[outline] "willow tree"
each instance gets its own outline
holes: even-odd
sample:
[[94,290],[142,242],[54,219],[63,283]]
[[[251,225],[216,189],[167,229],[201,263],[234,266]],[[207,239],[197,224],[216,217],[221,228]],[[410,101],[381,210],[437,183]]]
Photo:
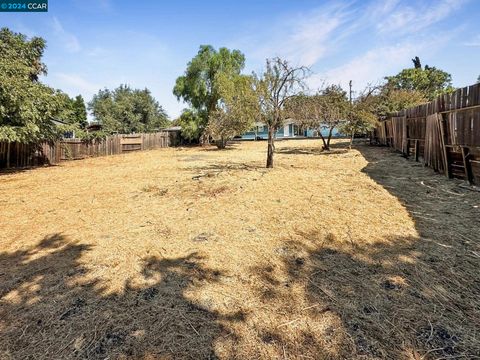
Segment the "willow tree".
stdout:
[[255,117],[258,112],[258,103],[256,95],[253,89],[253,79],[251,76],[221,73],[216,76],[216,89],[220,97],[216,110],[211,113],[207,128],[207,132],[215,141],[216,146],[220,149],[224,149],[228,141],[236,135],[243,133],[252,127]]
[[[245,56],[238,50],[230,50],[226,48],[220,48],[218,51],[209,45],[202,45],[199,50],[196,56],[187,64],[187,68],[184,74],[176,79],[176,83],[173,90],[173,94],[180,100],[187,102],[195,111],[198,116],[199,123],[197,128],[205,130],[208,124],[210,116],[216,111],[221,96],[218,92],[219,88],[216,84],[217,75],[221,73],[234,74],[239,75],[245,64]],[[204,136],[204,141],[207,141],[208,137]]]
[[260,77],[254,74],[255,82],[255,89],[258,99],[258,114],[257,119],[261,122],[265,123],[268,129],[267,159],[266,164],[266,168],[273,168],[275,147],[274,143],[275,137],[275,133],[284,123],[288,116],[286,105],[288,101],[303,91],[306,87],[305,80],[309,72],[308,68],[303,66],[295,67],[290,65],[288,61],[278,58],[267,59],[265,71]]

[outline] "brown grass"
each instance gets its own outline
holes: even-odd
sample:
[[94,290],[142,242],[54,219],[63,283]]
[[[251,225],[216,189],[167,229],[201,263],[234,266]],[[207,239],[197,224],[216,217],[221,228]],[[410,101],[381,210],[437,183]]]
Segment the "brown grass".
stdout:
[[304,359],[385,358],[412,359],[478,358],[480,353],[480,296],[479,193],[464,188],[460,181],[451,181],[384,149],[360,145],[348,153],[339,142],[331,152],[320,152],[319,140],[278,142],[274,170],[263,169],[266,142],[237,143],[229,152],[197,148],[165,149],[65,163],[59,166],[0,176],[0,359],[115,358],[175,359],[180,358]]

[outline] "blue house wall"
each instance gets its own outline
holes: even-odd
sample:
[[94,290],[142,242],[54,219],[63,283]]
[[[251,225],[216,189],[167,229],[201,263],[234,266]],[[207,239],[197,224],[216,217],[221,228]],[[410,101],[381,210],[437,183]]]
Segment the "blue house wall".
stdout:
[[[310,129],[304,130],[303,132],[299,132],[297,127],[292,124],[289,124],[289,136],[285,138],[288,138],[298,136],[310,137],[314,137],[314,133],[318,133],[318,130]],[[247,140],[254,140],[256,136],[261,139],[267,139],[268,135],[267,126],[263,126],[263,131],[259,131],[255,132],[254,130],[246,132],[247,133],[242,134],[241,138]],[[284,127],[281,128],[276,131],[276,138],[284,138]],[[341,134],[337,128],[334,128],[333,133],[332,131],[332,136],[335,137],[341,136]],[[328,136],[329,130],[327,129],[322,129],[321,132],[324,137]]]

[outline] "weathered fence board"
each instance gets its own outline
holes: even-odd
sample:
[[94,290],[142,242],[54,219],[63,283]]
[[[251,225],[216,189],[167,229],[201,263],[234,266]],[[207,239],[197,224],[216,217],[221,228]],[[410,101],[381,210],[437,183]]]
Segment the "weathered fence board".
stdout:
[[402,153],[407,157],[414,155],[415,160],[423,159],[424,164],[450,177],[457,177],[465,179],[472,183],[480,184],[480,83],[470,86],[458,89],[454,92],[440,96],[431,102],[398,112],[381,121],[372,134],[372,143],[389,146]]
[[56,164],[62,161],[83,159],[89,157],[105,156],[119,154],[132,151],[145,150],[168,147],[171,143],[170,134],[167,132],[156,132],[158,133],[139,134],[115,135],[109,136],[101,140],[87,141],[83,141],[76,139],[64,139],[54,143],[26,144],[15,142],[0,142],[0,169],[7,168],[16,168],[36,166],[48,164]]

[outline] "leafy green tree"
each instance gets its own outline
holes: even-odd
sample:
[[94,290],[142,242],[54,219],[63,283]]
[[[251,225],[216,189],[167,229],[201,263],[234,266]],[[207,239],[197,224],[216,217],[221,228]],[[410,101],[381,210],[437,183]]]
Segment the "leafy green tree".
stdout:
[[60,120],[65,122],[70,125],[76,125],[80,129],[85,129],[88,123],[87,120],[87,113],[85,104],[82,96],[80,95],[76,96],[75,98],[71,98],[66,94],[58,90],[57,95],[59,101],[61,105],[59,111],[55,115],[56,118]]
[[184,109],[182,113],[179,118],[175,121],[176,125],[181,126],[181,133],[182,137],[191,142],[199,142],[201,134],[203,130],[200,126],[201,122],[200,117],[196,111],[191,109]]
[[252,127],[255,117],[258,112],[258,103],[256,95],[253,89],[253,79],[251,76],[223,73],[218,73],[215,79],[217,88],[216,90],[220,96],[219,103],[216,110],[211,113],[207,129],[207,132],[215,141],[216,146],[220,149],[224,149],[228,141],[236,135],[243,133]]
[[350,138],[349,148],[351,149],[355,135],[358,134],[366,134],[376,126],[378,122],[377,116],[373,113],[371,108],[369,106],[368,102],[363,101],[364,97],[360,97],[351,104],[350,104],[345,122],[342,123],[340,127],[340,131],[345,134],[348,134]]
[[184,75],[177,78],[173,93],[179,100],[182,99],[195,109],[199,123],[197,128],[202,129],[206,129],[211,114],[217,110],[217,106],[221,97],[218,86],[216,86],[216,76],[220,73],[239,74],[244,67],[245,59],[244,55],[238,50],[230,50],[226,48],[221,48],[217,51],[211,45],[201,45],[197,54],[188,64]]
[[137,89],[132,89],[126,85],[121,85],[114,90],[104,89],[99,91],[93,98],[89,104],[89,108],[92,112],[96,120],[103,125],[104,131],[109,132],[131,133],[134,132],[153,132],[167,125],[168,119],[166,112],[153,97],[148,89],[141,90]]
[[477,83],[480,83],[480,74],[477,78]]
[[73,101],[73,108],[75,123],[79,124],[79,126],[83,129],[88,125],[87,116],[87,111],[84,99],[81,95],[77,95]]
[[381,86],[372,88],[366,91],[361,95],[360,100],[363,104],[364,108],[368,108],[369,111],[373,113],[379,118],[384,118],[393,113],[428,102],[427,97],[422,92],[415,90],[411,90],[395,89],[387,84]]
[[337,85],[328,86],[313,98],[314,107],[319,108],[313,112],[320,111],[318,113],[320,122],[319,127],[328,130],[328,134],[326,140],[321,131],[319,132],[322,139],[324,150],[330,150],[330,143],[334,129],[346,121],[349,111],[349,104],[346,91],[343,90],[341,86]]
[[433,100],[438,96],[447,92],[453,91],[451,75],[445,71],[426,65],[423,69],[421,66],[420,59],[417,57],[412,60],[414,64],[414,68],[405,69],[396,75],[386,77],[387,85],[395,90],[420,91],[428,100]]
[[[350,109],[346,92],[338,85],[330,85],[313,96],[302,95],[293,99],[289,104],[289,109],[290,115],[299,125],[314,128],[319,130],[319,134],[323,143],[323,150],[330,150],[330,143],[334,129],[346,122]],[[322,130],[327,130],[327,136],[322,135]]]
[[274,134],[284,123],[289,114],[287,107],[289,100],[296,96],[306,88],[305,81],[308,74],[308,69],[303,66],[295,67],[290,65],[288,61],[278,58],[266,59],[266,68],[261,76],[254,75],[254,87],[258,103],[258,113],[256,117],[259,121],[267,125],[268,131],[267,156],[266,168],[273,168],[274,152],[275,148],[274,143]]
[[43,140],[52,140],[60,135],[58,130],[51,120],[59,110],[62,103],[53,89],[39,82],[40,75],[46,75],[47,70],[42,58],[46,43],[42,38],[36,37],[29,39],[23,34],[13,32],[3,27],[0,31],[0,140],[11,142],[16,141],[28,143],[37,142]]

